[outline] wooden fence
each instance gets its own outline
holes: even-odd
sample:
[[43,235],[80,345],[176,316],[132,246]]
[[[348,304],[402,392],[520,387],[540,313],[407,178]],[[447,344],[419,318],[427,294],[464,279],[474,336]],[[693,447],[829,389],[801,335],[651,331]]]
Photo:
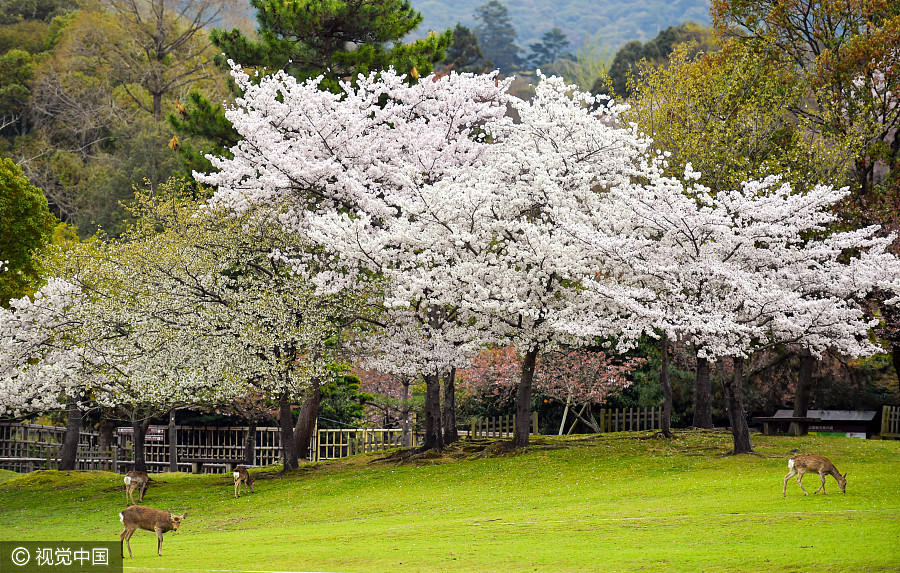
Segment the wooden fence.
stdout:
[[661,429],[662,407],[652,408],[645,407],[643,408],[613,409],[600,409],[599,414],[595,416],[602,433],[624,431],[648,431]]
[[[479,418],[471,421],[468,435],[471,439],[482,438],[512,438],[514,434],[516,415],[511,416],[500,416],[492,418]],[[538,426],[538,415],[536,411],[532,413],[531,429],[530,433],[534,435],[539,433]]]
[[[57,468],[65,431],[64,427],[30,424],[0,423],[0,468],[21,472]],[[176,452],[179,471],[191,471],[191,459],[221,460],[221,463],[205,461],[202,465],[204,473],[220,473],[226,471],[229,461],[243,460],[249,427],[206,427],[176,426]],[[311,461],[336,459],[356,454],[402,447],[402,431],[398,429],[317,429],[310,444]],[[100,469],[123,473],[133,467],[133,437],[130,427],[118,428],[111,451],[100,452],[98,431],[81,430],[76,470]],[[653,430],[660,428],[661,408],[615,410],[601,409],[596,417],[602,432]],[[152,426],[148,429],[145,445],[145,455],[149,471],[167,471],[169,467],[169,435],[167,426]],[[257,427],[255,433],[254,466],[267,466],[281,462],[280,431],[274,427]],[[511,438],[514,434],[515,416],[475,419],[467,430],[470,438]],[[889,417],[886,405],[882,435],[888,435],[883,428],[893,419],[893,433],[899,437],[900,408],[893,408]],[[538,415],[534,412],[531,423],[531,434],[538,434]],[[413,445],[421,444],[422,435],[412,432]]]
[[398,429],[318,429],[317,434],[317,443],[315,447],[315,460],[323,460],[336,459],[362,453],[381,451],[401,447],[402,443],[402,430]]
[[883,406],[881,428],[880,434],[882,439],[900,439],[900,407],[896,406],[890,406],[887,405]]
[[[0,423],[0,468],[21,472],[25,472],[57,466],[61,448],[66,429],[62,427],[48,425]],[[87,430],[82,430],[79,437],[78,454],[78,469],[113,469],[116,465],[116,451],[102,453],[98,451],[98,433]]]
[[[60,452],[65,432],[65,427],[30,424],[0,423],[0,468],[21,472],[58,468]],[[221,460],[221,464],[207,461],[201,465],[205,473],[220,473],[225,472],[229,461],[243,460],[249,427],[200,427],[176,426],[176,452],[179,471],[191,471],[193,460]],[[402,440],[402,429],[317,429],[310,444],[311,461],[334,459],[359,453],[379,451],[400,447]],[[98,452],[98,432],[82,429],[76,465],[78,470],[99,469],[124,473],[133,467],[133,435],[130,427],[122,427],[117,430],[111,451]],[[149,426],[145,442],[145,456],[149,472],[167,471],[169,467],[169,436],[167,426]],[[267,466],[282,462],[279,428],[259,426],[256,430],[253,466]],[[413,443],[419,443],[418,438],[413,434]]]

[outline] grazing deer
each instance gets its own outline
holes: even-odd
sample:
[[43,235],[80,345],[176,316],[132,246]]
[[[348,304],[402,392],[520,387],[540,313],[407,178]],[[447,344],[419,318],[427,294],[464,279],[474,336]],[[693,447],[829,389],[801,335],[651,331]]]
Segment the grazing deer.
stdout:
[[133,496],[133,492],[137,489],[139,494],[138,503],[142,503],[144,494],[149,484],[150,478],[146,472],[134,471],[130,471],[124,476],[124,481],[126,488],[126,505],[129,505],[129,497],[132,505],[136,503]]
[[243,481],[249,488],[251,493],[254,493],[253,486],[254,478],[249,473],[247,469],[243,466],[237,466],[233,472],[235,492],[235,498],[239,497],[241,485]]
[[133,559],[133,554],[130,547],[130,538],[138,528],[150,531],[155,531],[158,538],[158,555],[161,556],[161,547],[163,539],[163,533],[169,531],[177,531],[187,514],[175,515],[168,512],[138,505],[133,505],[122,511],[119,515],[125,528],[120,537],[120,551],[124,559],[124,544],[128,544],[129,554]]
[[832,475],[837,481],[842,492],[846,493],[846,474],[841,475],[834,465],[826,458],[822,456],[810,454],[803,454],[792,457],[788,461],[788,466],[790,473],[784,478],[783,497],[786,497],[786,486],[789,479],[797,474],[797,482],[805,494],[809,495],[802,485],[802,479],[805,473],[810,472],[817,473],[821,479],[821,487],[813,493],[818,493],[819,489],[826,495],[825,486],[825,475]]

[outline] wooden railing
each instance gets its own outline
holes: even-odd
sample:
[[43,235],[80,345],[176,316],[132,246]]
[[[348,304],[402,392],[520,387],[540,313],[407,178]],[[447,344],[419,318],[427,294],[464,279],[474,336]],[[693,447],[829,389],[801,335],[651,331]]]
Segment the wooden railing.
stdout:
[[[511,416],[500,416],[492,418],[478,418],[471,421],[468,435],[471,439],[482,438],[512,438],[514,435],[516,415]],[[533,411],[530,429],[530,433],[534,435],[538,433],[538,413]]]
[[599,414],[595,416],[602,432],[635,431],[645,431],[661,429],[662,407],[653,408],[645,407],[644,408],[612,409],[600,409]]
[[336,459],[362,453],[374,452],[401,447],[402,429],[320,429],[316,432],[317,442],[311,446],[311,452],[314,451],[315,459],[320,460]]
[[[0,423],[0,467],[19,472],[28,472],[38,469],[58,467],[60,453],[66,429],[64,427],[35,424]],[[92,469],[111,470],[116,467],[118,453],[114,450],[103,452],[98,451],[98,433],[87,430],[80,431],[77,459],[77,469],[87,470]]]
[[[0,423],[0,468],[21,472],[28,472],[40,469],[58,469],[59,455],[65,432],[64,427],[29,424]],[[179,471],[192,471],[191,459],[222,460],[222,463],[204,461],[202,469],[205,473],[221,473],[227,470],[229,461],[244,459],[245,445],[249,427],[204,427],[176,426],[176,452]],[[402,429],[317,429],[310,444],[311,461],[334,459],[360,453],[379,451],[400,447],[402,440]],[[123,473],[133,467],[133,435],[130,427],[123,427],[116,433],[112,449],[104,453],[98,450],[98,431],[82,430],[76,465],[78,470],[99,469]],[[169,435],[166,426],[150,426],[145,441],[145,458],[149,471],[167,471],[169,467]],[[254,459],[250,465],[265,466],[281,463],[282,459],[279,429],[275,427],[258,427],[255,431]],[[413,443],[419,443],[414,434]]]
[[900,407],[896,406],[890,406],[887,405],[883,406],[881,428],[880,434],[883,439],[900,439]]
[[[235,460],[244,458],[245,444],[249,428],[244,426],[218,427],[176,426],[176,451],[177,459],[210,459]],[[254,459],[250,465],[263,466],[275,464],[281,462],[280,432],[277,427],[258,427],[255,431],[255,441]],[[145,446],[145,457],[149,466],[157,466],[161,469],[169,465],[169,435],[166,426],[151,426],[148,430]],[[125,432],[118,434],[117,444],[121,452],[120,463],[127,466],[133,459],[133,436],[126,426]],[[208,472],[225,471],[224,464],[220,467],[212,464]],[[190,462],[178,463],[180,469],[190,469]]]

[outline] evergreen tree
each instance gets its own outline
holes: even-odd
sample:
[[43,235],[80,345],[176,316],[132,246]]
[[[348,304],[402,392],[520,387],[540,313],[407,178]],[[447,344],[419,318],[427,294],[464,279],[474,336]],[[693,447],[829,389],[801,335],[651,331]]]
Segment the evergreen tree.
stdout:
[[446,56],[442,64],[443,68],[459,72],[480,73],[486,73],[494,68],[494,64],[485,57],[478,43],[478,39],[470,28],[457,23],[453,33],[453,42],[447,50]]
[[40,189],[32,185],[23,174],[21,169],[9,158],[0,158],[0,307],[6,306],[9,300],[28,294],[36,287],[40,277],[40,270],[34,258],[35,253],[48,246],[56,219],[49,213],[47,201]]
[[567,51],[570,43],[565,33],[558,27],[554,27],[552,30],[544,34],[540,43],[534,43],[529,45],[531,52],[529,59],[532,67],[540,67],[564,58],[570,59],[574,59],[573,55]]
[[695,42],[691,55],[701,52],[711,52],[718,49],[712,29],[688,22],[675,26],[671,26],[659,33],[656,37],[645,44],[637,40],[630,41],[619,49],[610,65],[607,77],[600,77],[591,88],[592,94],[611,93],[621,97],[627,97],[632,94],[628,84],[628,78],[641,59],[657,65],[666,63],[677,46],[684,43]]
[[478,41],[485,56],[496,65],[501,72],[508,75],[521,68],[522,60],[520,53],[522,49],[515,43],[517,34],[510,22],[507,7],[497,0],[491,0],[476,8],[476,18],[482,22],[475,30]]
[[[282,69],[301,80],[324,74],[323,89],[338,89],[339,80],[354,79],[358,74],[391,67],[413,79],[431,73],[435,64],[443,60],[445,51],[452,41],[452,31],[432,35],[411,43],[404,43],[403,39],[422,22],[422,16],[413,9],[409,0],[250,0],[257,13],[257,39],[252,39],[238,29],[227,31],[215,28],[209,36],[221,54],[216,60],[224,67],[229,58],[241,65],[271,72]],[[225,118],[221,105],[210,103],[201,93],[193,92],[170,118],[170,123],[183,135],[201,137],[209,142],[199,149],[189,142],[181,141],[177,143],[189,169],[208,172],[211,168],[203,155],[210,152],[220,155],[238,142],[237,135]]]

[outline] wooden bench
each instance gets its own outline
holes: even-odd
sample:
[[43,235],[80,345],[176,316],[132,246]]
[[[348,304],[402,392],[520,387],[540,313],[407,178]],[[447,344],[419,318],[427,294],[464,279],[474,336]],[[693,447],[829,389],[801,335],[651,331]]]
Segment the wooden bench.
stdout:
[[236,466],[243,465],[246,467],[250,467],[245,462],[245,460],[239,460],[215,458],[182,458],[179,462],[190,463],[193,474],[200,474],[204,464],[224,464],[226,473],[231,473]]
[[807,434],[809,425],[815,423],[821,422],[821,418],[805,417],[753,417],[754,421],[763,423],[763,434],[769,436],[778,434],[779,425],[783,423],[788,423],[795,424],[793,435],[803,435]]

